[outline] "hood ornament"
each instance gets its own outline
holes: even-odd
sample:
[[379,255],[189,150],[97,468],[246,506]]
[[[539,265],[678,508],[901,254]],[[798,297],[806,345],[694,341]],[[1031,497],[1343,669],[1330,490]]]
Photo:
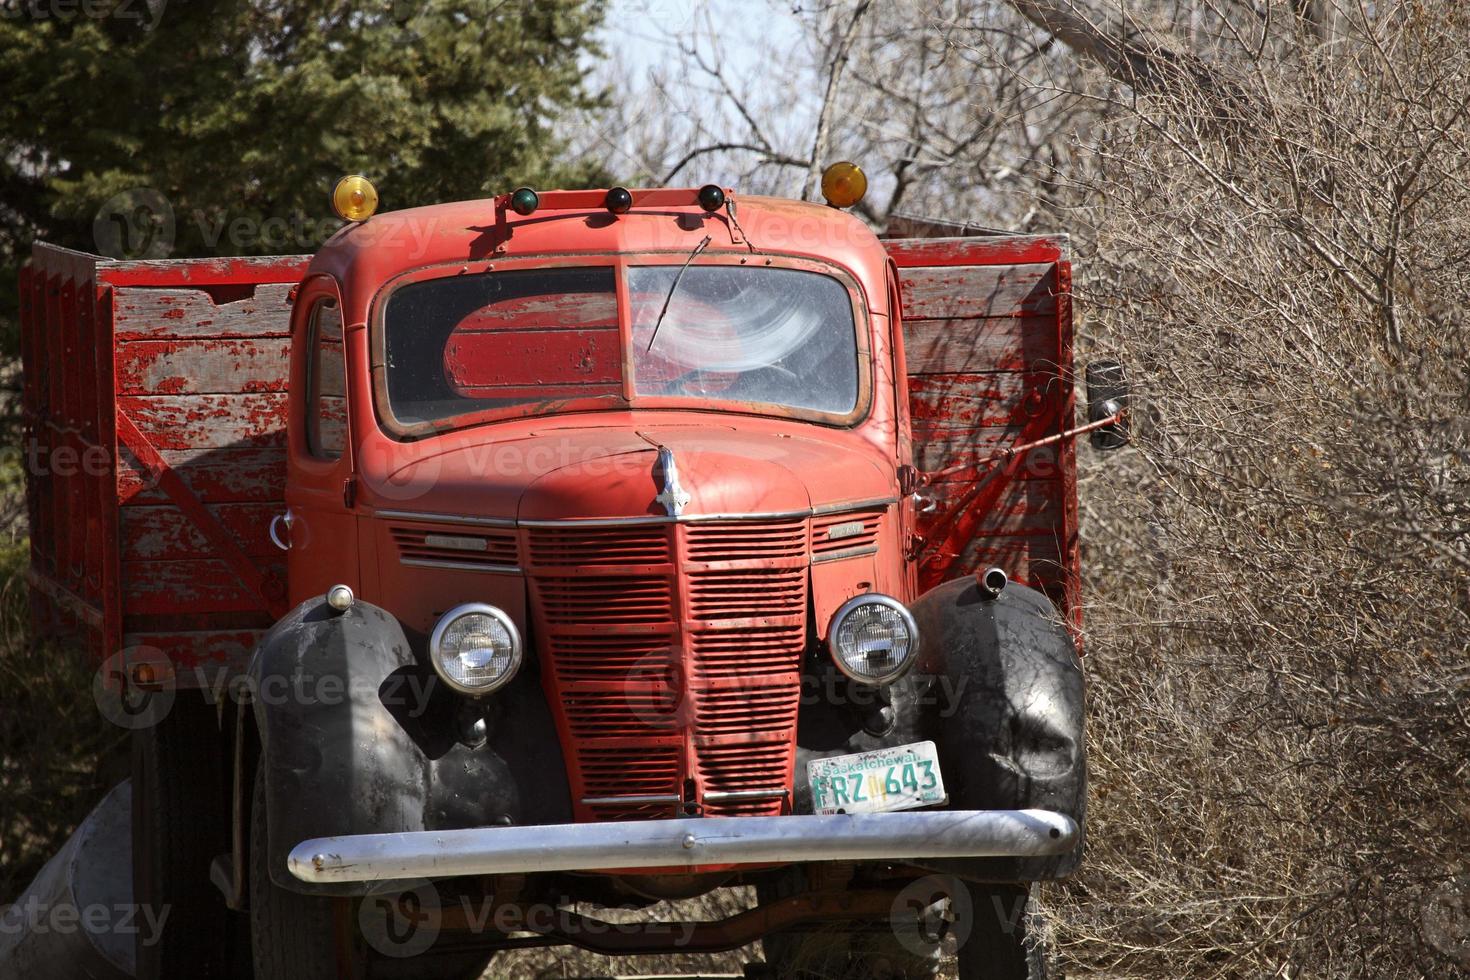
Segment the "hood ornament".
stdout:
[[683,489],[679,482],[677,466],[673,451],[667,447],[659,446],[658,451],[658,467],[662,474],[662,490],[654,499],[656,503],[663,504],[669,517],[678,517],[691,500],[690,494]]

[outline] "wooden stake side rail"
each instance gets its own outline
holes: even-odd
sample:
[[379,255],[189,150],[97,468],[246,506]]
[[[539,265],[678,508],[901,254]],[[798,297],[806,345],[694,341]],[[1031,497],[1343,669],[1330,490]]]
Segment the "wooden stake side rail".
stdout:
[[289,353],[289,292],[304,274],[308,257],[124,261],[120,263],[39,243],[21,277],[21,333],[24,380],[23,403],[31,542],[32,617],[36,635],[80,641],[99,662],[126,648],[129,658],[152,655],[140,647],[159,648],[173,660],[184,683],[195,682],[194,665],[240,667],[257,637],[285,609],[285,564],[264,535],[270,519],[284,507],[285,396]]
[[1021,236],[989,238],[890,239],[883,242],[898,267],[915,464],[923,472],[946,470],[923,494],[936,506],[918,519],[921,536],[935,535],[935,522],[985,480],[964,511],[938,529],[937,547],[919,569],[920,589],[990,566],[1002,567],[1013,579],[1041,589],[1061,607],[1074,627],[1081,627],[1074,439],[1059,440],[998,467],[978,464],[1008,446],[1060,433],[1073,426],[1075,413],[1070,265],[1065,237]]

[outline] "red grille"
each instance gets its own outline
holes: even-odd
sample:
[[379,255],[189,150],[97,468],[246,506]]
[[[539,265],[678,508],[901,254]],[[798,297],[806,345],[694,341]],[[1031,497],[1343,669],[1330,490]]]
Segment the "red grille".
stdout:
[[717,798],[706,802],[706,811],[713,815],[756,815],[774,812],[773,802],[770,798],[718,799],[720,793],[760,793],[772,787],[790,787],[795,756],[791,744],[786,742],[754,746],[742,744],[708,746],[701,751],[699,765],[707,793],[715,793]]
[[805,628],[798,626],[732,631],[715,630],[695,633],[690,637],[693,654],[693,664],[696,675],[703,678],[741,678],[774,673],[780,674],[798,671],[805,644]]
[[[776,523],[718,522],[589,528],[566,526],[531,528],[527,533],[528,574],[534,621],[548,697],[560,722],[578,820],[617,820],[674,817],[682,804],[700,804],[711,813],[774,814],[788,806],[808,598],[808,524],[801,520]],[[754,792],[762,797],[721,798],[721,794]]]
[[551,663],[559,681],[619,681],[632,675],[646,675],[665,672],[675,664],[676,654],[667,636],[655,635],[599,634],[554,634],[547,638]]
[[[678,744],[620,748],[599,748],[583,745],[577,753],[584,798],[610,800],[617,797],[671,795],[679,783],[682,751]],[[623,801],[587,804],[587,809],[599,820],[651,819],[668,816],[670,804]]]
[[881,509],[865,512],[825,515],[812,521],[812,551],[814,558],[849,552],[875,550],[881,521],[885,511]]
[[804,613],[806,600],[807,570],[804,566],[789,569],[765,568],[735,571],[693,572],[689,574],[690,607],[694,618],[708,621],[800,616]]
[[702,734],[754,735],[782,732],[795,726],[800,689],[789,684],[766,687],[757,687],[744,683],[731,688],[700,691],[695,696],[697,730]]
[[806,524],[805,520],[778,524],[701,522],[687,526],[688,559],[694,562],[759,562],[783,558],[804,560],[806,556]]
[[428,528],[397,525],[389,530],[398,549],[400,560],[408,562],[446,563],[508,567],[518,565],[518,545],[515,531],[510,529],[496,530],[473,528]]
[[556,577],[543,576],[533,579],[534,589],[548,623],[553,625],[664,624],[670,621],[673,596],[671,584],[667,577],[639,576]]
[[655,525],[645,528],[614,527],[577,529],[551,528],[538,528],[531,534],[531,563],[541,566],[560,566],[577,568],[669,563],[671,554],[668,527]]

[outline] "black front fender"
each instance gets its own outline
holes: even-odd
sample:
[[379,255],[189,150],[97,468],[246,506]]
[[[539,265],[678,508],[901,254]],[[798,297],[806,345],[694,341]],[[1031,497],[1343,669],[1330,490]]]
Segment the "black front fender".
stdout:
[[[984,597],[973,576],[938,585],[912,604],[923,647],[918,671],[936,682],[944,692],[923,727],[933,732],[953,809],[1043,809],[1067,814],[1085,829],[1086,800],[1085,697],[1083,676],[1072,636],[1047,598],[1036,590],[1012,582],[994,599]],[[1071,873],[1080,861],[1082,840],[1067,854],[1045,859],[967,859],[933,864],[936,869],[980,880],[1017,881],[1062,877]]]
[[532,662],[506,687],[480,702],[457,696],[416,659],[398,621],[383,609],[360,600],[341,614],[314,597],[294,609],[263,637],[249,664],[249,689],[266,777],[270,874],[277,884],[294,890],[343,894],[367,891],[367,884],[312,886],[296,880],[286,869],[286,854],[301,841],[317,837],[567,821],[572,813],[560,748]]

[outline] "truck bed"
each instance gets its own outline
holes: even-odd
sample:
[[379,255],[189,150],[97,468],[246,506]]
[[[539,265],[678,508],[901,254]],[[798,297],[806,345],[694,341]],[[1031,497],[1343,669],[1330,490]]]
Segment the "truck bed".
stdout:
[[157,647],[178,664],[238,665],[283,608],[286,593],[283,556],[265,535],[271,517],[283,509],[289,292],[304,273],[307,258],[115,261],[39,244],[21,278],[21,320],[31,539],[32,614],[39,635],[69,634],[81,638],[100,660],[122,648]]

